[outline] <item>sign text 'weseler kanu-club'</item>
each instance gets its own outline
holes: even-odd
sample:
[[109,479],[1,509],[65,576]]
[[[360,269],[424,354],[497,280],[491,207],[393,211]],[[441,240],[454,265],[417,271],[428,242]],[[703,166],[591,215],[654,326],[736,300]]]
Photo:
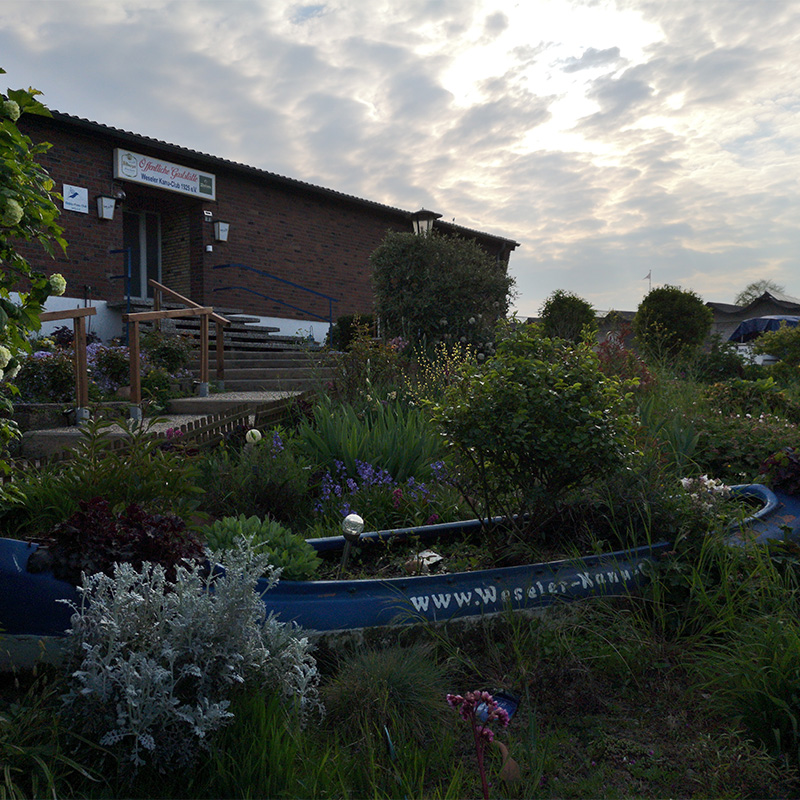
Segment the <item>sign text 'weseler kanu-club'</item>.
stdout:
[[117,148],[114,152],[114,178],[134,182],[209,200],[215,200],[216,183],[214,175],[126,150]]

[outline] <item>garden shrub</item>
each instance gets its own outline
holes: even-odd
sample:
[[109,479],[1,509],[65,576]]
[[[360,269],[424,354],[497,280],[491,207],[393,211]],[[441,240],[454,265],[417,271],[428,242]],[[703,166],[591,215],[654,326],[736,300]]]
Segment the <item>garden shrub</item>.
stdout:
[[755,353],[772,356],[789,367],[800,367],[800,327],[792,326],[782,323],[778,330],[764,332],[755,340],[753,348]]
[[403,384],[404,364],[402,353],[406,347],[406,341],[399,338],[386,342],[372,338],[366,325],[357,325],[347,352],[333,354],[330,361],[332,372],[326,394],[342,404],[352,404],[360,408],[396,394],[398,387]]
[[97,497],[79,503],[79,510],[66,521],[55,526],[47,533],[47,549],[52,559],[51,567],[55,577],[76,585],[80,583],[82,573],[91,574],[99,572],[111,575],[117,562],[131,563],[138,571],[144,562],[162,565],[170,579],[174,578],[176,565],[185,562],[198,561],[204,558],[204,550],[197,536],[188,530],[184,521],[174,515],[154,513],[133,502],[123,512],[115,513],[105,499]]
[[729,413],[735,410],[743,414],[753,414],[769,413],[784,417],[792,422],[800,422],[800,404],[787,391],[780,388],[770,376],[759,380],[732,379],[714,384],[705,390],[704,395],[712,407],[721,412]]
[[141,348],[146,354],[151,365],[160,368],[173,375],[185,368],[191,359],[194,345],[192,338],[172,333],[167,333],[157,330],[153,330],[142,333],[140,341]]
[[711,337],[711,341],[708,351],[698,351],[695,361],[695,371],[698,379],[705,382],[710,383],[745,377],[746,367],[745,361],[733,342],[722,340],[720,336],[717,334]]
[[471,491],[480,498],[486,515],[505,498],[505,513],[510,514],[559,505],[567,489],[589,482],[601,471],[607,475],[625,466],[634,427],[628,383],[604,375],[590,341],[575,345],[545,337],[539,327],[511,323],[502,327],[496,354],[483,366],[464,366],[460,380],[448,389],[441,400],[432,404],[433,416],[463,460]]
[[800,448],[800,430],[796,425],[773,415],[728,414],[711,410],[707,412],[696,411],[692,418],[692,422],[699,436],[699,444],[693,457],[698,471],[732,484],[751,483],[757,478],[762,463],[769,457],[786,446]]
[[271,518],[298,530],[311,514],[311,496],[312,464],[298,449],[295,435],[281,428],[275,428],[254,445],[245,445],[246,428],[234,432],[231,439],[196,460],[201,484],[205,490],[200,509],[217,517],[245,515]]
[[329,345],[333,350],[344,352],[349,351],[352,341],[365,335],[375,337],[375,320],[372,314],[351,314],[338,317],[331,329]]
[[637,354],[625,346],[626,329],[622,328],[619,332],[615,332],[598,345],[596,350],[601,371],[605,375],[629,382],[635,382],[632,386],[632,391],[638,396],[644,396],[651,392],[656,386],[656,381],[653,375],[644,362]]
[[237,517],[226,517],[201,530],[207,545],[212,551],[233,549],[240,538],[244,538],[253,549],[266,554],[272,567],[281,569],[281,579],[286,580],[312,580],[321,562],[314,548],[301,537],[274,520],[263,520],[256,516],[248,517],[242,514]]
[[82,437],[74,449],[70,461],[16,471],[10,484],[17,495],[7,507],[0,507],[0,524],[7,535],[27,535],[41,533],[66,520],[78,509],[80,501],[98,497],[104,498],[116,512],[135,502],[156,504],[164,511],[188,518],[196,508],[203,490],[197,483],[198,471],[193,461],[186,458],[182,448],[163,449],[160,440],[149,437],[149,427],[121,419],[115,422],[125,431],[122,447],[115,448],[113,440],[104,434],[115,423],[110,420],[96,420],[82,427]]
[[695,292],[674,286],[665,285],[651,290],[640,303],[633,321],[634,330],[638,343],[651,358],[670,359],[693,352],[701,345],[710,331],[713,320],[713,313]]
[[230,700],[232,689],[245,683],[270,694],[276,692],[304,716],[319,707],[317,691],[318,675],[307,638],[268,615],[255,583],[264,574],[270,574],[269,587],[278,582],[270,570],[267,556],[242,548],[211,555],[223,568],[210,573],[198,565],[177,567],[174,580],[169,580],[162,566],[146,564],[139,571],[129,564],[117,564],[112,577],[101,573],[85,577],[67,640],[71,666],[69,691],[63,696],[72,726],[88,739],[108,749],[118,760],[121,778],[130,780],[144,764],[163,772],[194,766],[201,752],[209,747],[212,733],[230,721]]
[[75,377],[72,356],[69,351],[38,351],[20,359],[20,366],[15,381],[19,390],[18,398],[20,402],[37,403],[58,403],[69,402],[75,395]]
[[585,331],[591,334],[597,333],[597,320],[593,307],[585,300],[574,293],[556,289],[545,301],[539,312],[545,335],[551,338],[559,338],[568,340],[576,343],[582,339]]

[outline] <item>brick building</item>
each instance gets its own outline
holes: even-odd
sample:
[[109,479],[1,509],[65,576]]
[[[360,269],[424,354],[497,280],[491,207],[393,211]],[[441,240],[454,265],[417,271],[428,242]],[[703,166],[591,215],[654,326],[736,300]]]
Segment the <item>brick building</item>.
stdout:
[[[49,141],[53,148],[40,159],[63,194],[63,210],[59,220],[69,244],[67,254],[54,261],[33,248],[26,252],[33,264],[47,272],[62,272],[68,283],[67,295],[47,307],[51,309],[90,303],[98,307],[97,331],[104,339],[121,331],[120,316],[130,301],[132,311],[148,306],[147,278],[153,278],[203,305],[254,316],[290,335],[301,329],[322,338],[327,331],[329,319],[356,312],[370,313],[373,309],[369,257],[389,230],[412,231],[412,213],[54,111],[52,118],[24,115],[18,126],[36,142]],[[506,265],[517,242],[435,220],[434,227],[441,232],[471,238]],[[127,262],[130,257],[130,293],[126,291]]]

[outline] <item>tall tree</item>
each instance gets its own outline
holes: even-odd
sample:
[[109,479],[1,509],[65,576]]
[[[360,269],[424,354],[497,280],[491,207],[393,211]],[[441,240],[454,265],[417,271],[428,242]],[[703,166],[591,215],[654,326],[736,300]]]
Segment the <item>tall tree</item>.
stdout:
[[736,296],[734,303],[739,306],[746,306],[766,292],[771,292],[784,293],[786,288],[768,279],[762,279],[749,284],[741,291]]

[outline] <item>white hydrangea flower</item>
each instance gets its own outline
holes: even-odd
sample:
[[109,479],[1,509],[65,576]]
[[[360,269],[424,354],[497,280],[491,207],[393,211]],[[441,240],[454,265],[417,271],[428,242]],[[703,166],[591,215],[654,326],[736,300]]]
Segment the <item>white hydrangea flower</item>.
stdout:
[[246,434],[245,438],[247,443],[251,444],[255,444],[262,440],[262,435],[259,430],[255,429],[250,429]]
[[11,370],[6,371],[5,375],[7,380],[13,380],[20,371],[21,366],[18,362]]
[[60,273],[55,273],[50,276],[49,281],[51,294],[58,296],[63,295],[66,289],[66,281]]
[[6,202],[6,206],[1,219],[0,220],[0,225],[7,227],[12,227],[18,224],[21,220],[23,216],[23,210],[20,204],[15,199],[8,199]]
[[21,114],[20,108],[17,102],[12,100],[7,100],[2,103],[3,110],[3,114],[14,122],[18,120]]
[[0,369],[4,369],[10,361],[12,356],[10,350],[6,347],[0,344]]

